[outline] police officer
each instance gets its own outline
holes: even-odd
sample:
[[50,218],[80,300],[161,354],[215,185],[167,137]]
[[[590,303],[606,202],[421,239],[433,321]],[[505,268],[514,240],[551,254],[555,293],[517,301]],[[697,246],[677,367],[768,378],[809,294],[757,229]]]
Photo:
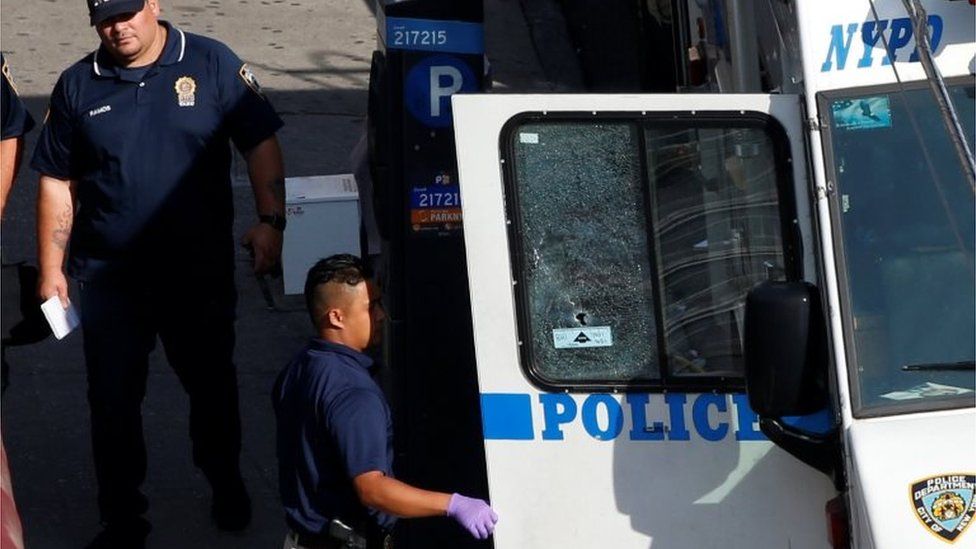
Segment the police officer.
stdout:
[[282,243],[284,184],[281,153],[274,133],[283,125],[262,93],[250,69],[224,44],[186,32],[160,19],[160,0],[87,0],[91,22],[101,41],[100,47],[63,72],[52,93],[49,113],[31,164],[41,175],[38,194],[39,297],[58,296],[66,307],[70,299],[63,264],[67,254],[67,273],[78,282],[100,515],[105,528],[93,541],[91,547],[141,547],[150,528],[143,516],[149,504],[139,488],[146,474],[146,454],[142,431],[141,406],[146,386],[148,355],[159,336],[168,359],[189,396],[193,458],[213,487],[212,515],[219,529],[240,531],[249,523],[252,510],[239,470],[240,424],[235,368],[232,362],[236,295],[233,280],[234,246],[232,238],[233,203],[230,176],[231,140],[246,160],[259,218],[244,239],[253,250],[255,271],[263,272],[278,262]]
[[373,361],[362,351],[378,342],[385,316],[377,289],[365,264],[358,257],[342,254],[318,261],[308,272],[305,287],[306,303],[317,335],[278,376],[272,395],[277,419],[277,454],[279,462],[279,487],[290,532],[285,539],[285,549],[380,548],[390,547],[389,534],[396,517],[450,516],[479,540],[491,535],[498,517],[482,499],[417,489],[393,478],[392,425],[388,403],[372,376]]
[[2,214],[19,167],[23,151],[23,136],[33,128],[34,120],[24,106],[16,92],[7,62],[0,52],[0,66],[2,66],[2,78],[0,78],[0,93],[2,101],[1,105],[0,122],[2,122],[2,133],[0,139],[0,214]]
[[[0,79],[0,154],[0,216],[4,211],[9,193],[17,174],[23,151],[23,136],[33,128],[35,122],[17,95],[6,59],[0,53],[0,65],[2,72]],[[0,439],[0,507],[5,509],[0,520],[0,546],[23,549],[22,528],[13,498],[10,474],[4,446]],[[6,358],[2,358],[3,375],[2,385],[6,386],[7,368]],[[14,282],[5,279],[3,283]]]

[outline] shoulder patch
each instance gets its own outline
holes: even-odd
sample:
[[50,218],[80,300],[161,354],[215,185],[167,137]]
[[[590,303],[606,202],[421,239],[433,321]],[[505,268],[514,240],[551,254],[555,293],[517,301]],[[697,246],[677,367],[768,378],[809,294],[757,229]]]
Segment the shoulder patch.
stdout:
[[261,97],[266,98],[258,82],[256,77],[248,65],[244,62],[239,71],[239,76],[243,81],[252,91]]
[[3,61],[2,68],[0,68],[0,71],[15,95],[19,95],[10,72],[9,66],[5,58]]

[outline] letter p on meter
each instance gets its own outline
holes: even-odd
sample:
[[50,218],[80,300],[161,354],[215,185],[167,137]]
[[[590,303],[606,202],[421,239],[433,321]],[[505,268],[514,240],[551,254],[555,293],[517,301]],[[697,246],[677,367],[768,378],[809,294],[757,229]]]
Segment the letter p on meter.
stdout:
[[[441,100],[461,90],[464,80],[460,71],[456,68],[452,66],[430,66],[430,117],[440,117],[441,109]],[[441,84],[446,81],[450,83],[446,85]]]

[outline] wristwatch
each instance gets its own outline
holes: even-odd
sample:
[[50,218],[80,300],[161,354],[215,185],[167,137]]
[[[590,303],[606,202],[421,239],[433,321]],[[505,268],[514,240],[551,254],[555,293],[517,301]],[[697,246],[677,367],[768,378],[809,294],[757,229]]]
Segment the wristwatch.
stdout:
[[268,224],[275,229],[282,232],[285,230],[287,223],[286,217],[279,214],[262,214],[258,216],[259,218],[259,222]]

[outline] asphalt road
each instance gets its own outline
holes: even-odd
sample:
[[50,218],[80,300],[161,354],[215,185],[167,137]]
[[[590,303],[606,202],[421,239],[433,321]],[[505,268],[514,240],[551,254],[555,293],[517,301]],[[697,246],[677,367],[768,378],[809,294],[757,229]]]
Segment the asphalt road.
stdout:
[[[287,125],[280,133],[288,177],[348,172],[348,155],[361,134],[365,115],[370,55],[376,44],[375,21],[370,0],[160,0],[164,18],[187,30],[223,40],[254,68],[256,75]],[[187,399],[158,347],[151,357],[147,395],[143,408],[150,471],[144,488],[150,500],[151,548],[238,548],[279,547],[285,530],[277,494],[273,415],[268,394],[275,375],[311,332],[298,298],[282,296],[280,281],[272,289],[285,312],[268,310],[241,251],[237,276],[239,292],[236,353],[244,430],[242,469],[254,503],[254,522],[244,533],[235,536],[218,532],[209,519],[210,492],[205,480],[192,464],[188,434]],[[80,548],[99,531],[80,333],[73,333],[60,342],[50,339],[34,345],[7,349],[11,384],[2,397],[2,431],[10,461],[16,497],[29,549]],[[48,96],[60,71],[95,48],[98,40],[88,23],[84,1],[35,0],[27,2],[4,2],[0,8],[0,45],[12,67],[19,91],[37,121],[43,120]],[[551,90],[541,70],[517,0],[486,0],[486,38],[496,91]],[[36,264],[34,197],[37,175],[25,167],[17,180],[2,226],[3,264],[25,261]],[[239,163],[235,167],[236,232],[240,236],[255,218],[252,198]],[[17,307],[13,288],[4,285],[2,307],[6,314]],[[28,156],[39,132],[28,135]]]

